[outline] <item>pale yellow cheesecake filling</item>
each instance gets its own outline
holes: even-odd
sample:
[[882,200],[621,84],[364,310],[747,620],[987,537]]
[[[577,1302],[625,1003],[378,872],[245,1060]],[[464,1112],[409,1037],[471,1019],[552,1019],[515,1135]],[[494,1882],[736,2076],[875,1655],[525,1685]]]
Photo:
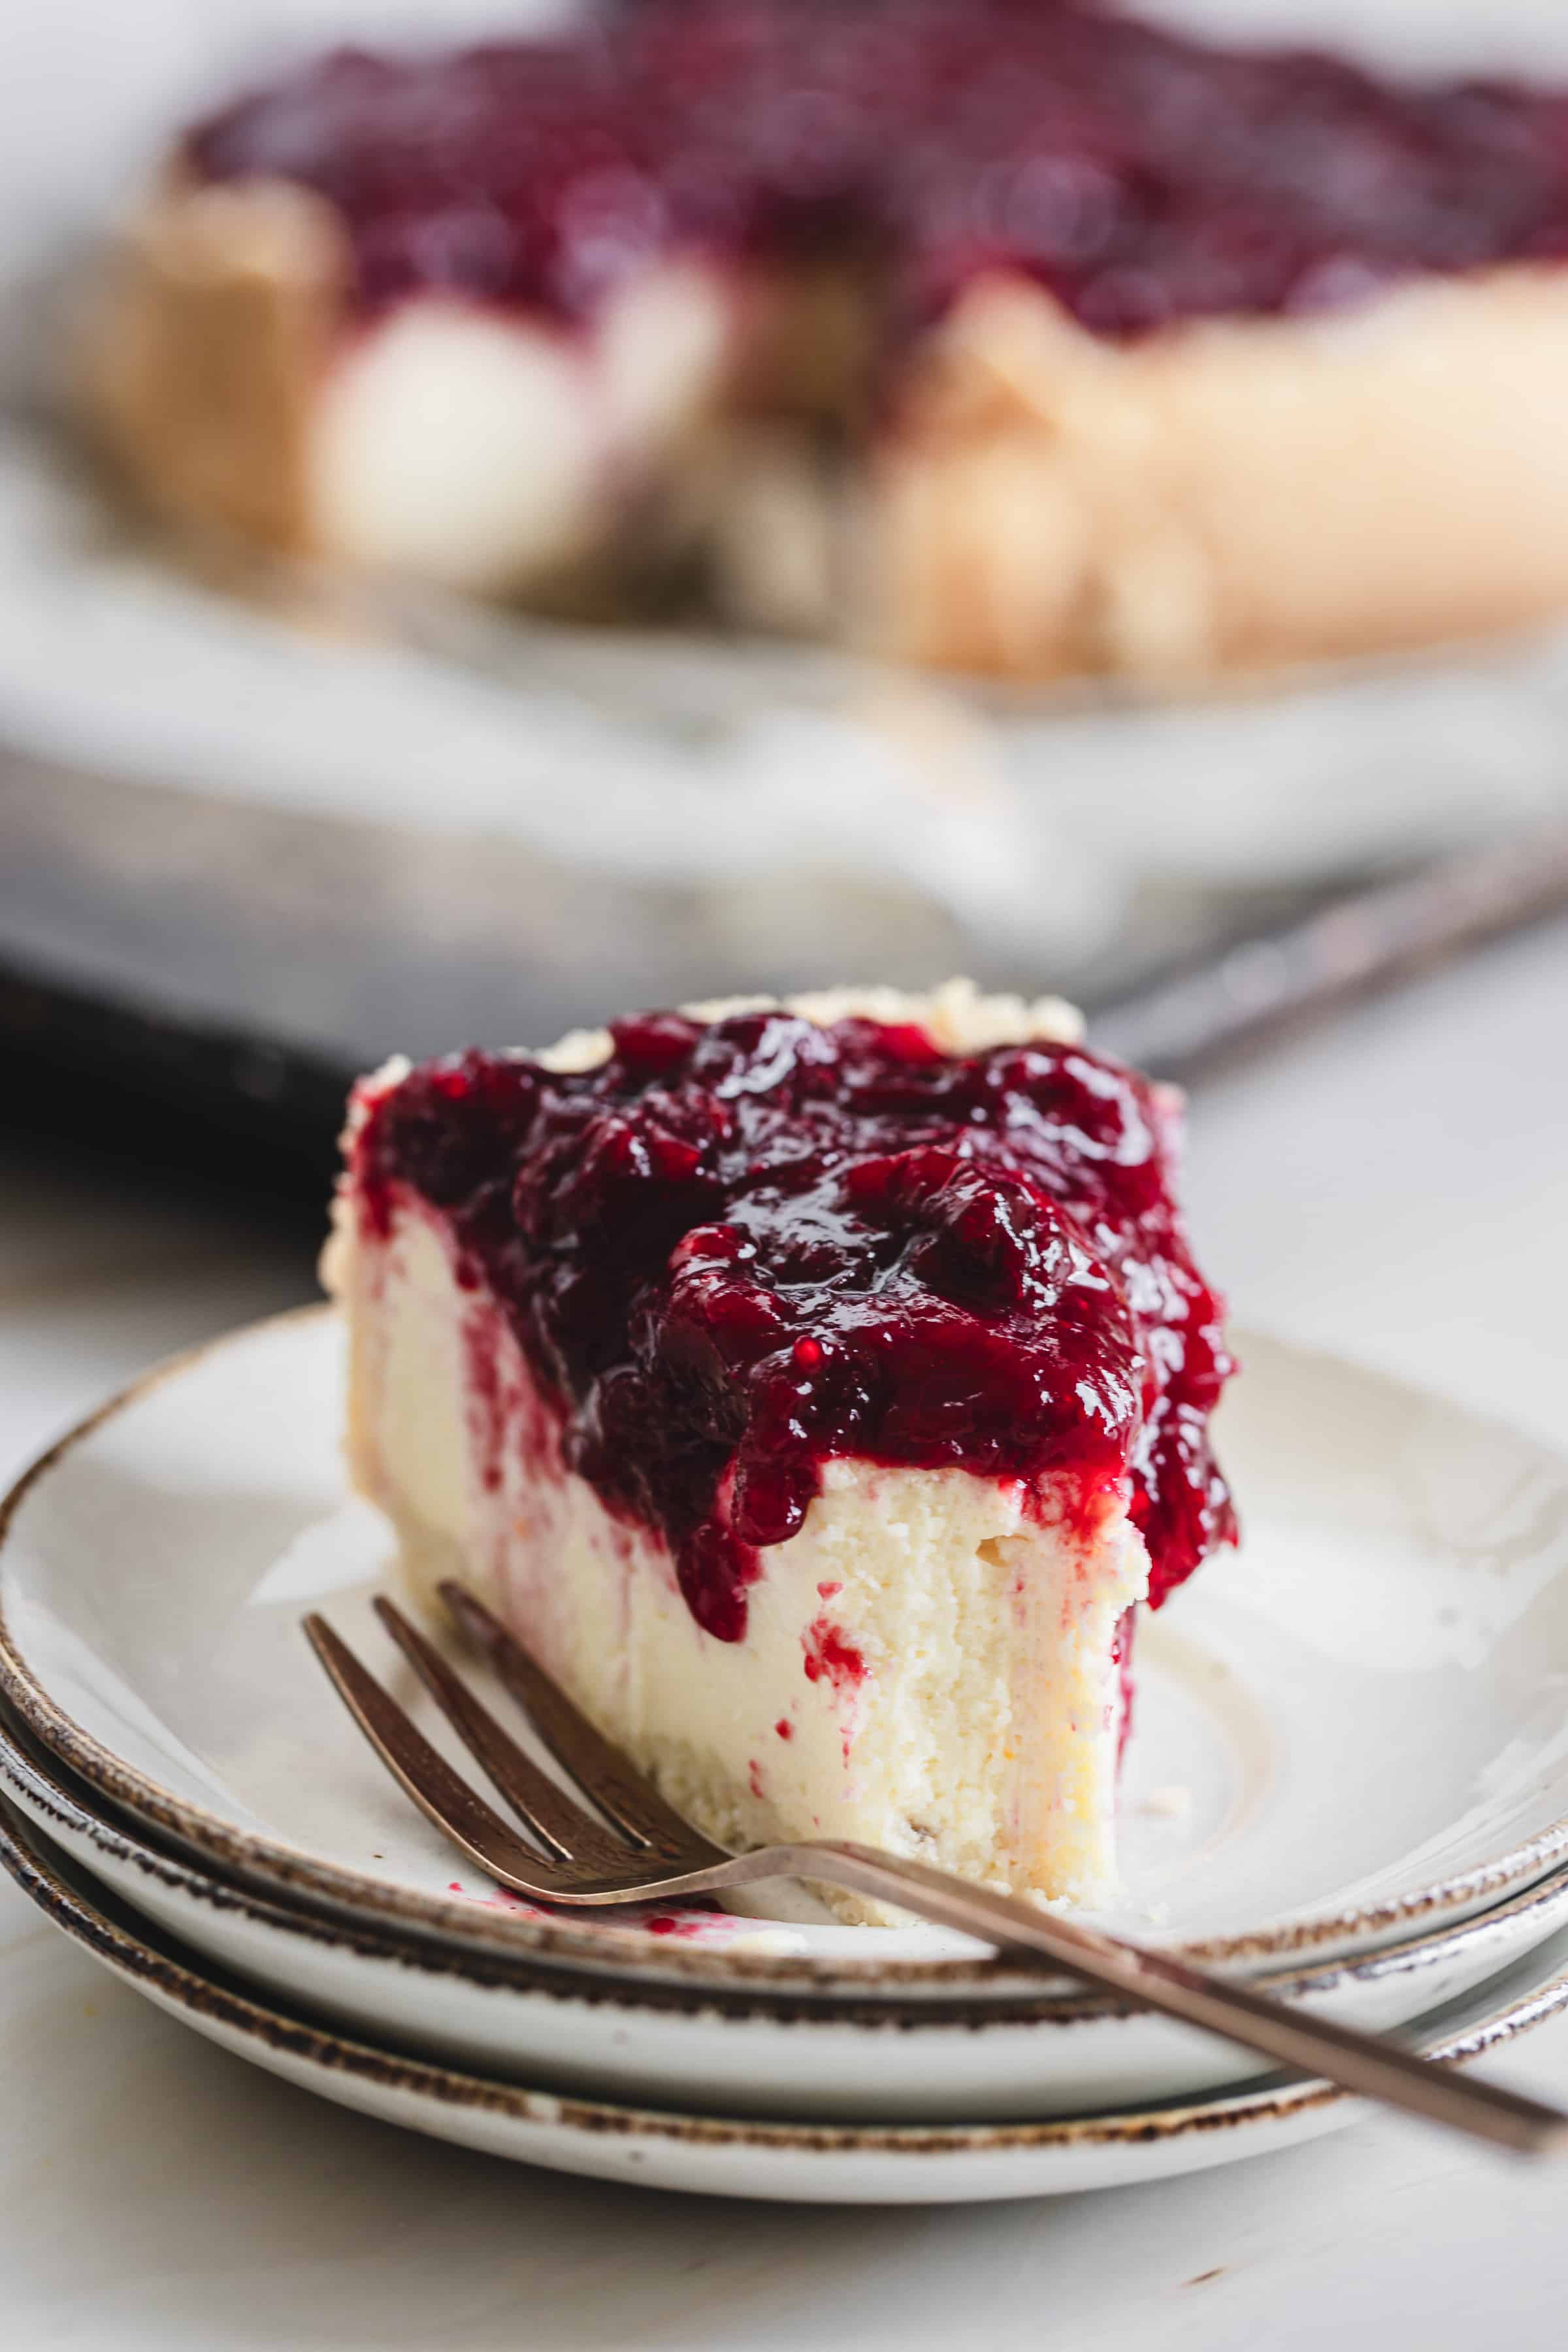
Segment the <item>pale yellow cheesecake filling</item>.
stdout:
[[[662,1539],[610,1515],[590,1486],[561,1465],[552,1416],[496,1310],[458,1286],[445,1241],[426,1213],[410,1205],[384,1244],[351,1236],[333,1274],[353,1332],[350,1454],[355,1481],[394,1520],[406,1579],[423,1602],[443,1575],[464,1575],[587,1712],[701,1829],[736,1846],[816,1836],[853,1838],[1023,1891],[1092,1904],[1113,1892],[1115,1789],[1122,1702],[1113,1646],[1120,1620],[1148,1591],[1148,1557],[1122,1507],[1109,1507],[1092,1533],[1052,1514],[1049,1482],[1031,1498],[1020,1482],[834,1459],[798,1535],[764,1551],[742,1642],[718,1642],[694,1620]],[[836,1894],[841,1916],[877,1919],[882,1906]]]

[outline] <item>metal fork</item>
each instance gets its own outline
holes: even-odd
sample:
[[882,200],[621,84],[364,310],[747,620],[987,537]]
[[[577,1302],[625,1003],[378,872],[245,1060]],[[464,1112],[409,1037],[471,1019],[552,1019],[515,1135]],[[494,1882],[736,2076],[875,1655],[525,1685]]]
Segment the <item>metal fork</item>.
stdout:
[[785,1843],[734,1854],[691,1828],[597,1729],[471,1591],[452,1580],[438,1589],[458,1629],[485,1654],[542,1741],[605,1819],[594,1816],[531,1759],[415,1624],[388,1599],[374,1602],[381,1620],[468,1750],[529,1832],[527,1843],[426,1739],[321,1615],[308,1614],[303,1625],[326,1671],[370,1743],[425,1815],[493,1880],[525,1895],[564,1906],[603,1906],[706,1893],[778,1876],[810,1878],[880,1898],[1016,1953],[1043,1956],[1091,1985],[1379,2102],[1520,2153],[1568,2153],[1568,2114],[1514,2092],[1445,2070],[1383,2039],[1308,2015],[1252,1989],[1214,1976],[1169,1953],[1148,1948],[924,1864],[844,1840]]

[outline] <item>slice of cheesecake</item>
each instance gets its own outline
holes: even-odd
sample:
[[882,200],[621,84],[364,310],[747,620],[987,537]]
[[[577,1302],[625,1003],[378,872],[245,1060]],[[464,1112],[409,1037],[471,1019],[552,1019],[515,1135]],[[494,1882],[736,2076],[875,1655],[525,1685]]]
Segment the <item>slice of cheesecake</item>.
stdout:
[[[854,1837],[1037,1895],[1093,1903],[1113,1889],[1117,1764],[1127,1721],[1131,1623],[1234,1533],[1227,1492],[1206,1446],[1206,1417],[1228,1372],[1217,1299],[1194,1267],[1170,1192],[1177,1107],[1169,1093],[1086,1051],[1069,1007],[991,998],[954,982],[929,998],[848,993],[641,1015],[537,1055],[467,1054],[416,1068],[394,1063],[355,1089],[324,1277],[347,1311],[351,1342],[349,1453],[355,1483],[390,1515],[416,1593],[452,1573],[469,1579],[600,1726],[704,1829],[735,1845],[813,1835]],[[844,1916],[878,1917],[877,1906],[838,1896]]]

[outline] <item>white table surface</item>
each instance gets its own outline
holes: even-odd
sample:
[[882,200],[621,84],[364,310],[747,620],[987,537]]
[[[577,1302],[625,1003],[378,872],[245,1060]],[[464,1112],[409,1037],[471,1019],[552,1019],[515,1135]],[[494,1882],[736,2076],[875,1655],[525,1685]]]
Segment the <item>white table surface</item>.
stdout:
[[[1376,2118],[1322,2144],[1166,2185],[1027,2205],[884,2210],[765,2208],[581,2184],[434,2145],[318,2103],[199,2042],[103,1975],[0,1885],[0,2345],[128,2352],[279,2347],[366,2352],[573,2347],[1005,2347],[1094,2342],[1098,2352],[1201,2347],[1549,2347],[1568,2342],[1568,2176],[1488,2158],[1436,2136]],[[1207,1091],[1194,1120],[1190,1191],[1201,1242],[1244,1317],[1414,1374],[1493,1412],[1568,1439],[1568,932],[1521,941]],[[307,1254],[191,1208],[172,1209],[0,1156],[0,1454],[16,1464],[105,1391],[162,1351],[305,1293]],[[1499,2069],[1568,2100],[1568,2023],[1542,2029]]]

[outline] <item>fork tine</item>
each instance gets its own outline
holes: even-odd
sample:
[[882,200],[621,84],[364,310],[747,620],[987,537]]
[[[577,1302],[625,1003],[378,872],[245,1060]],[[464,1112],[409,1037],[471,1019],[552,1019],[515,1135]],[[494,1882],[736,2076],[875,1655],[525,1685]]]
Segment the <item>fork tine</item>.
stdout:
[[689,1863],[700,1857],[723,1859],[723,1853],[664,1801],[622,1752],[603,1736],[474,1593],[455,1579],[438,1585],[439,1595],[461,1630],[488,1655],[500,1680],[522,1707],[545,1745],[596,1805],[630,1838],[660,1854]]
[[533,1836],[562,1860],[603,1869],[623,1865],[629,1856],[626,1843],[577,1804],[528,1757],[402,1611],[383,1595],[374,1602],[378,1616],[460,1738]]
[[532,1853],[498,1814],[452,1769],[321,1615],[311,1612],[303,1621],[305,1631],[323,1667],[367,1740],[422,1812],[446,1835],[491,1876],[525,1893],[551,1896],[561,1886],[571,1887],[574,1877]]

